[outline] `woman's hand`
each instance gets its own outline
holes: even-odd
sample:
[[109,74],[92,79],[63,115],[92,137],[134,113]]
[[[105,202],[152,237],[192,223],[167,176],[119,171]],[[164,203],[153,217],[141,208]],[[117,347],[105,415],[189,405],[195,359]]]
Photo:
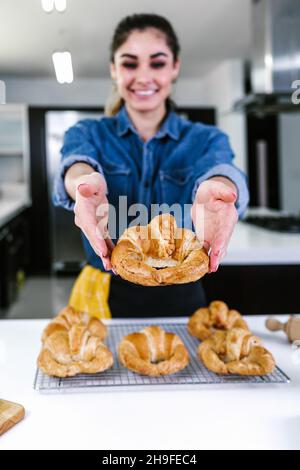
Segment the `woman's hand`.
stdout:
[[210,268],[209,272],[216,272],[220,262],[226,254],[227,247],[233,231],[238,219],[237,211],[234,204],[237,197],[235,186],[229,179],[227,184],[221,181],[227,179],[219,177],[215,179],[209,179],[200,184],[191,211],[191,215],[198,239],[201,241],[208,252],[210,248]]
[[75,215],[75,223],[83,232],[87,238],[96,254],[100,257],[106,270],[112,269],[110,258],[114,245],[108,234],[107,223],[108,225],[108,211],[109,207],[106,195],[107,187],[104,177],[100,173],[94,172],[93,173],[82,175],[76,180],[76,191],[74,211]]

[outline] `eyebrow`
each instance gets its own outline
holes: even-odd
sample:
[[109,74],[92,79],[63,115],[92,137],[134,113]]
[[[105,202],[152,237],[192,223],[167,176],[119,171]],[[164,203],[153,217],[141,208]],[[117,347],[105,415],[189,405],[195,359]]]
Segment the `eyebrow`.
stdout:
[[[149,57],[151,58],[155,58],[159,56],[163,56],[167,57],[169,56],[165,53],[163,52],[159,52],[154,54],[153,54]],[[125,53],[121,55],[121,59],[123,57],[125,57],[133,59],[137,59],[137,56],[132,54]]]

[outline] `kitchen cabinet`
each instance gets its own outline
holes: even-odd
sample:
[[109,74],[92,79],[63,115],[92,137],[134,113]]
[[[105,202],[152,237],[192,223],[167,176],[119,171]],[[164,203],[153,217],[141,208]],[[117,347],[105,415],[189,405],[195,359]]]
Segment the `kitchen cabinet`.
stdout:
[[8,104],[0,108],[0,159],[1,165],[0,182],[5,183],[9,182],[14,183],[24,183],[29,185],[29,139],[28,116],[28,110],[26,105],[20,104]]
[[25,274],[30,262],[29,225],[28,212],[24,211],[0,229],[0,309],[4,310],[10,306],[18,297],[18,293],[24,281]]
[[300,300],[298,290],[300,275],[300,265],[286,265],[282,264],[278,265],[263,265],[258,264],[254,265],[221,265],[216,273],[208,275],[203,278],[203,283],[207,297],[208,302],[218,299],[225,301],[230,307],[238,310],[243,314],[252,315],[294,313],[300,311]]

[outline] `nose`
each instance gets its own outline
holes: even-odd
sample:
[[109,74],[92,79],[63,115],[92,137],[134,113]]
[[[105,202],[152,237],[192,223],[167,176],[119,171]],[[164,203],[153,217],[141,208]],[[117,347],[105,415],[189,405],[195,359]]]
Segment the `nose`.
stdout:
[[152,83],[153,81],[153,72],[148,65],[142,65],[138,68],[136,78],[136,83],[143,85],[148,85]]

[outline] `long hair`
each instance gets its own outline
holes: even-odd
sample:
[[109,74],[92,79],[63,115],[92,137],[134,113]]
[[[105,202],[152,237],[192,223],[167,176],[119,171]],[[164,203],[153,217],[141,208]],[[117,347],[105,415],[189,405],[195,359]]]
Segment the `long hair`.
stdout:
[[[114,33],[110,47],[110,60],[113,64],[115,53],[128,38],[131,33],[135,30],[139,30],[142,31],[150,27],[155,28],[165,34],[166,42],[171,51],[172,51],[174,62],[177,60],[180,52],[180,45],[176,34],[170,22],[162,16],[154,14],[135,14],[123,18],[117,26]],[[110,116],[116,115],[124,103],[123,98],[119,95],[116,84],[113,83],[112,91],[105,105],[105,115]],[[175,103],[168,96],[166,103],[168,109],[175,107]]]

